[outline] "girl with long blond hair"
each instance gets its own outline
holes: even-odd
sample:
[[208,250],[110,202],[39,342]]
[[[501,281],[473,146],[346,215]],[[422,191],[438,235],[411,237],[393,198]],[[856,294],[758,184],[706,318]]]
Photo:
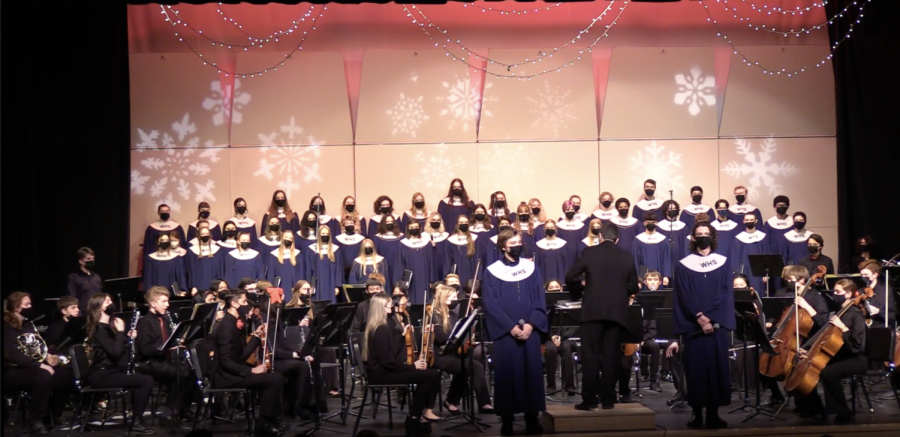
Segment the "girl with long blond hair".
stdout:
[[427,208],[423,193],[417,192],[412,196],[410,208],[405,211],[401,219],[402,225],[404,229],[413,221],[417,221],[420,225],[424,225],[431,213]]
[[359,248],[358,255],[354,260],[350,269],[349,280],[351,284],[364,284],[370,273],[384,273],[388,270],[384,256],[379,255],[377,250],[373,241],[365,238]]
[[447,244],[445,245],[444,272],[451,272],[454,265],[462,283],[474,278],[476,274],[475,270],[478,262],[482,258],[484,243],[488,238],[480,238],[478,234],[473,234],[470,230],[468,217],[464,216],[459,216],[455,231],[452,235],[447,238]]
[[348,195],[343,200],[341,206],[340,217],[342,217],[342,224],[345,217],[350,216],[359,223],[356,233],[362,235],[368,235],[367,221],[357,207],[355,197]]
[[360,222],[359,217],[355,214],[347,214],[340,217],[340,225],[339,232],[334,232],[335,236],[334,241],[341,249],[339,252],[346,270],[348,270],[359,252],[362,242],[366,239],[362,224],[365,222]]
[[391,215],[384,215],[381,220],[374,235],[371,238],[379,254],[384,257],[386,265],[385,269],[383,273],[387,280],[386,284],[392,284],[397,281],[402,277],[402,271],[400,259],[400,242],[403,237],[403,233],[398,219]]
[[331,229],[326,226],[321,226],[319,231],[317,240],[310,245],[308,250],[303,251],[306,255],[304,259],[305,269],[304,278],[315,278],[316,280],[313,284],[314,291],[319,299],[337,302],[344,276],[343,260],[341,256],[337,256],[340,247],[332,241]]
[[455,229],[459,217],[463,216],[467,217],[470,216],[475,206],[474,202],[470,198],[461,179],[456,178],[451,181],[447,196],[440,202],[437,212],[441,215],[445,226],[449,229]]
[[266,267],[266,272],[265,279],[270,282],[274,282],[276,277],[281,279],[279,288],[283,288],[285,293],[284,299],[289,301],[292,297],[292,290],[285,285],[297,283],[296,282],[304,278],[304,260],[301,254],[301,250],[297,246],[294,241],[295,237],[295,233],[290,230],[283,230],[280,236],[280,244],[275,248],[271,250],[268,254],[264,254],[264,264]]

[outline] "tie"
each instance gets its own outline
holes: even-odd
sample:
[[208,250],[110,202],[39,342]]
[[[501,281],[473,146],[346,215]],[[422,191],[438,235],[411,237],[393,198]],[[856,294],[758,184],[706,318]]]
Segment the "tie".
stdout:
[[166,342],[165,341],[168,337],[163,319],[163,317],[159,317],[159,322],[161,330],[162,338],[163,341]]

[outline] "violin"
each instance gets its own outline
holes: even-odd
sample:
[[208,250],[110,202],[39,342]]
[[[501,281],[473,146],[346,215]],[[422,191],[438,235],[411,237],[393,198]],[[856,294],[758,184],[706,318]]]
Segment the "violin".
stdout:
[[425,306],[423,315],[422,330],[422,342],[419,359],[425,361],[430,368],[434,362],[434,357],[433,332],[434,328],[433,321],[434,304],[429,304]]
[[409,313],[407,309],[406,305],[400,305],[399,310],[398,317],[404,326],[409,326],[409,329],[405,329],[405,340],[407,360],[407,364],[413,365],[416,360],[417,351],[414,336],[414,329],[413,329]]
[[[821,372],[844,344],[842,330],[832,323],[827,323],[812,339],[810,349],[806,354],[802,355],[785,381],[784,387],[787,392],[796,396],[805,396],[815,390],[819,380]],[[854,298],[835,315],[839,318],[843,315],[853,306],[862,306],[866,300],[874,296],[874,291],[870,288],[866,288],[864,293]]]
[[[265,367],[267,372],[271,372],[274,359],[274,345],[269,344],[268,339],[268,333],[266,329],[265,334],[260,337],[260,345],[257,350],[246,361],[252,365],[256,365],[260,361]],[[284,293],[282,288],[268,288],[267,293],[269,297],[267,304],[264,320],[261,321],[267,329],[268,328],[273,304],[276,305],[276,327],[278,322],[278,318],[281,312],[277,311],[277,306],[284,302]],[[260,319],[264,318],[260,314]]]
[[[769,377],[783,380],[791,373],[795,356],[800,345],[800,337],[806,338],[813,326],[813,319],[806,310],[801,308],[796,303],[784,311],[778,322],[778,326],[770,341],[777,355],[769,355],[763,351],[760,355],[759,362],[760,373]],[[817,267],[817,273],[811,276],[797,296],[801,297],[805,295],[813,283],[824,277],[826,273],[826,267],[821,265]]]
[[[472,280],[472,284],[467,305],[466,313],[464,318],[468,318],[473,310],[474,297],[480,289],[480,280],[477,279],[478,272],[482,261],[479,259],[476,265],[475,276]],[[473,342],[475,333],[473,328],[471,333],[457,350],[457,354],[463,356],[469,353]]]

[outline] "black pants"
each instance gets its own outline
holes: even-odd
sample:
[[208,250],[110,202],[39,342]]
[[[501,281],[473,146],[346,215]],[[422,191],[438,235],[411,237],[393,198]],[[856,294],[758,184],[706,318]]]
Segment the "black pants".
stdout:
[[644,341],[644,342],[640,349],[640,354],[649,356],[649,360],[642,360],[641,366],[642,370],[649,365],[648,373],[650,382],[657,382],[660,368],[660,345],[653,340],[655,339],[650,339]]
[[[294,412],[298,406],[303,407],[312,407],[315,403],[313,384],[314,380],[310,376],[310,366],[307,361],[298,359],[291,359],[287,360],[275,360],[274,365],[274,371],[279,373],[284,377],[286,384],[284,390],[284,402],[283,407],[286,412]],[[325,386],[320,383],[320,388]]]
[[684,370],[680,352],[672,354],[672,357],[667,357],[666,362],[671,370],[674,385],[677,394],[684,395]]
[[424,370],[406,370],[398,372],[383,372],[375,374],[369,376],[369,381],[373,384],[415,384],[417,387],[411,403],[409,407],[409,414],[414,417],[420,417],[427,405],[440,389],[440,371],[433,369],[426,369]]
[[128,375],[118,370],[112,369],[94,369],[90,375],[90,383],[93,388],[128,388],[133,390],[132,406],[134,417],[138,418],[138,422],[142,418],[152,391],[154,380],[151,376],[139,374]]
[[564,389],[570,391],[576,391],[575,380],[575,366],[574,354],[577,350],[577,345],[573,342],[569,340],[562,340],[559,348],[550,340],[548,340],[545,344],[545,362],[547,377],[547,388],[553,391],[556,387],[556,373],[559,366],[560,356],[562,359],[562,380]]
[[[584,403],[611,405],[615,403],[616,398],[615,387],[620,371],[622,352],[619,336],[620,325],[614,322],[606,322],[594,321],[582,323],[580,331],[582,342],[582,358],[583,386],[582,395]],[[602,367],[602,376],[599,375]]]
[[65,405],[74,390],[74,375],[71,366],[56,366],[53,375],[39,367],[27,368],[14,368],[4,369],[2,374],[4,389],[11,392],[18,391],[27,391],[30,398],[30,419],[34,422],[43,420],[50,409],[54,417],[58,417],[62,415]]
[[[844,391],[842,380],[853,375],[862,375],[868,370],[868,359],[863,355],[856,356],[840,359],[832,359],[820,373],[820,380],[825,397],[825,407],[829,413],[833,413],[839,416],[849,416],[850,412]],[[820,411],[823,407],[822,402],[817,390],[813,390],[802,402],[798,400],[798,406],[809,411]]]
[[[472,359],[472,364],[473,368],[469,369],[470,362],[468,357],[462,358],[453,355],[447,356],[443,355],[435,358],[434,368],[438,369],[449,374],[454,375],[446,397],[446,402],[453,405],[459,405],[460,400],[464,393],[466,386],[466,381],[467,375],[463,373],[463,364],[461,360],[465,361],[466,373],[472,371],[473,381],[477,402],[477,407],[491,404],[490,395],[486,382],[484,368],[481,363]],[[432,397],[429,401],[428,408],[434,408],[435,401],[439,390],[435,390]]]
[[137,369],[140,373],[151,376],[154,380],[168,385],[168,393],[166,401],[166,405],[174,412],[180,412],[183,414],[190,411],[191,403],[199,394],[195,380],[191,374],[190,369],[187,365],[177,366],[171,363],[163,361],[151,361],[140,364]]
[[280,417],[281,399],[285,382],[284,376],[277,372],[269,372],[261,374],[251,374],[233,387],[257,390],[260,394],[260,401],[259,408],[260,416],[268,418]]

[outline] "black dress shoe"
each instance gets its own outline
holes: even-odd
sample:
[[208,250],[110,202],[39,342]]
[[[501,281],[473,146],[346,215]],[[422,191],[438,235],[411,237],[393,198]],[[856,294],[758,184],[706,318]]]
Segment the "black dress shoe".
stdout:
[[494,414],[495,410],[494,411],[493,407],[479,407],[478,411],[480,415],[481,414]]
[[653,391],[658,392],[662,392],[661,386],[660,385],[658,381],[651,381],[649,387],[650,390]]
[[538,415],[527,415],[525,418],[526,426],[525,430],[527,435],[540,435],[544,433],[544,429],[537,416]]
[[697,416],[692,416],[691,420],[687,423],[687,427],[689,428],[696,429],[702,429],[703,427],[703,421],[702,416],[696,415]]
[[627,394],[620,397],[619,403],[633,403],[630,394]]
[[611,404],[602,404],[601,408],[604,410],[610,410],[615,408],[615,404]]
[[577,404],[573,407],[577,410],[586,411],[595,411],[598,409],[598,405],[596,404],[581,402],[583,403]]
[[727,428],[728,425],[726,421],[722,420],[719,416],[707,416],[706,423],[706,429],[722,429]]

